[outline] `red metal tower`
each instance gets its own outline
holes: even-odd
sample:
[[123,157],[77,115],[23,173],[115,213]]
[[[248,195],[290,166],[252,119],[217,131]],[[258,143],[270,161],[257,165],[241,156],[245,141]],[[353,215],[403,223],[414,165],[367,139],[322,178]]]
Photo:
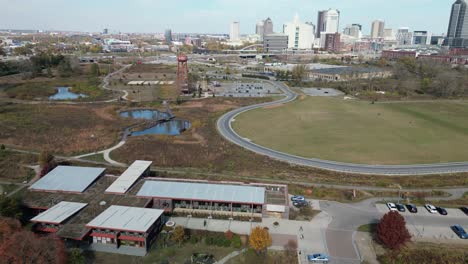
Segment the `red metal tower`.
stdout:
[[181,53],[180,53],[177,58],[178,62],[177,75],[177,87],[178,91],[180,94],[185,93],[190,93],[190,89],[188,75],[188,58],[185,54]]

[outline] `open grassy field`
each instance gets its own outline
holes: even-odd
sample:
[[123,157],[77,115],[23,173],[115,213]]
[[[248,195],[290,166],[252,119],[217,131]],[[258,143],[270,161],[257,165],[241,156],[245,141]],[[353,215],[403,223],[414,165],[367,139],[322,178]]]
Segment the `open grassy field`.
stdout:
[[[251,104],[271,99],[251,98],[247,99],[229,98],[212,98],[205,100],[187,102],[172,108],[174,114],[179,118],[190,120],[193,127],[181,135],[176,137],[150,135],[146,136],[129,138],[127,144],[111,153],[111,157],[115,160],[130,163],[138,159],[153,161],[153,165],[159,167],[160,171],[177,172],[171,177],[179,177],[216,180],[267,181],[286,183],[311,182],[333,183],[355,185],[367,185],[397,188],[394,184],[399,184],[404,187],[419,187],[468,186],[468,174],[438,175],[406,177],[390,176],[354,175],[292,165],[274,160],[264,156],[253,153],[230,143],[223,139],[216,130],[216,121],[224,113],[239,106]],[[141,104],[137,107],[152,107],[152,105]]]
[[344,101],[340,98],[325,98],[305,97],[293,103],[279,107],[266,109],[259,109],[242,114],[237,117],[233,125],[240,135],[250,139],[254,142],[274,149],[305,157],[316,158],[338,161],[371,164],[405,164],[468,161],[468,123],[466,119],[468,115],[468,101],[439,101],[380,103],[372,104],[367,101]]
[[116,107],[109,105],[29,105],[5,104],[0,106],[0,143],[9,146],[39,151],[48,150],[56,154],[71,154],[96,151],[101,150],[111,145],[119,140],[119,135],[123,130],[131,121],[122,119],[118,117]]

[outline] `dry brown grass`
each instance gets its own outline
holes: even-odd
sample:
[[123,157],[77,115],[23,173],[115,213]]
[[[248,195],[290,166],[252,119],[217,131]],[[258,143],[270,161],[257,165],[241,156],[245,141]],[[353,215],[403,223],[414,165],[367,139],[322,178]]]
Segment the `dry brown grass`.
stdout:
[[5,105],[0,107],[0,143],[11,146],[37,151],[48,150],[58,154],[65,154],[69,155],[86,152],[90,152],[103,149],[110,146],[118,140],[119,136],[123,129],[129,121],[118,118],[117,114],[113,107],[98,105]]

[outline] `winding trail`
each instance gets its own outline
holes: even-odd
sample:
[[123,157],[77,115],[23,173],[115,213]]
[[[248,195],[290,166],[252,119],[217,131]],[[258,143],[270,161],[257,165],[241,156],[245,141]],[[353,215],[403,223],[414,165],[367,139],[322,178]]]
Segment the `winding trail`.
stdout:
[[227,113],[217,120],[217,128],[220,134],[229,141],[235,144],[258,154],[264,155],[277,160],[297,165],[316,168],[333,171],[348,173],[389,176],[398,175],[402,176],[444,174],[448,174],[468,172],[468,162],[445,163],[433,164],[401,165],[373,165],[346,163],[319,159],[301,157],[278,151],[256,144],[236,133],[232,127],[232,123],[238,115],[259,108],[276,106],[292,102],[299,96],[282,82],[268,81],[273,85],[280,88],[287,96],[277,101],[248,106],[237,109]]

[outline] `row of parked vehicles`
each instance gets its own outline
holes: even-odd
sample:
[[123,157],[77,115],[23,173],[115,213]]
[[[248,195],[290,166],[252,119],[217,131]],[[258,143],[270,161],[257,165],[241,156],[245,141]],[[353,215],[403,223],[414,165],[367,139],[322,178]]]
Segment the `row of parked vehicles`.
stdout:
[[[387,203],[387,208],[391,211],[405,212],[407,208],[407,210],[412,213],[417,213],[418,211],[417,207],[414,205],[410,204],[402,205],[404,204],[394,203]],[[437,207],[431,204],[426,204],[424,207],[429,213],[434,214],[438,213],[441,215],[448,215],[448,213],[446,209],[441,207]],[[456,225],[451,226],[451,228],[455,233],[456,235],[462,239],[468,239],[468,234],[463,228],[461,225],[456,224]],[[466,215],[468,216],[468,207],[460,207],[459,209]]]
[[[386,204],[389,210],[392,211],[406,212],[406,208],[410,213],[417,213],[418,211],[417,207],[415,205],[411,204],[407,204],[405,205],[397,203],[390,203],[390,202]],[[437,207],[431,204],[427,204],[423,207],[432,214],[434,214],[438,213],[442,215],[448,215],[448,213],[446,209],[441,207]],[[467,215],[468,215],[468,207],[462,207],[459,209],[463,212]]]

